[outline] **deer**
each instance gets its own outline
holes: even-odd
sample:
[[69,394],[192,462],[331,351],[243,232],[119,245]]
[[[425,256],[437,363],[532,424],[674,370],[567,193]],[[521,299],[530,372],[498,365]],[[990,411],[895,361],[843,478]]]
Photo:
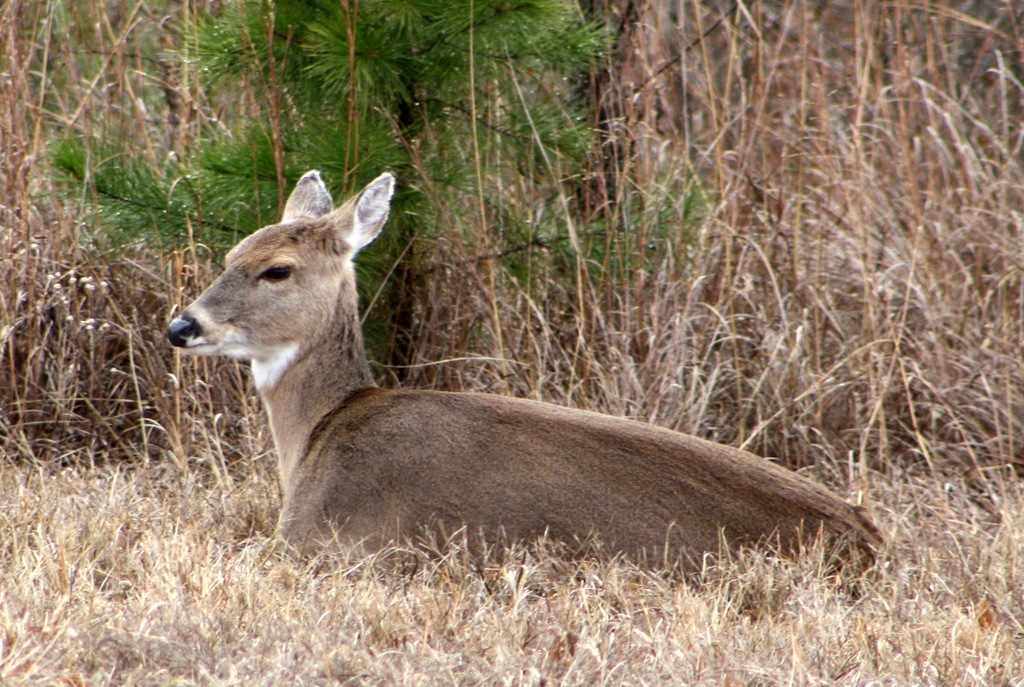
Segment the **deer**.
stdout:
[[490,393],[381,388],[376,382],[363,345],[354,257],[379,235],[389,215],[396,178],[385,172],[337,209],[319,172],[302,175],[287,201],[280,222],[251,233],[226,254],[223,273],[167,327],[168,342],[189,355],[221,355],[250,362],[255,386],[264,403],[276,449],[282,499],[276,537],[288,550],[318,552],[345,548],[370,553],[422,538],[429,531],[462,531],[486,541],[555,541],[577,551],[588,541],[604,551],[653,567],[678,566],[693,573],[723,552],[761,545],[796,554],[816,535],[847,543],[842,550],[872,554],[884,540],[863,507],[853,505],[806,477],[746,451],[627,418]]

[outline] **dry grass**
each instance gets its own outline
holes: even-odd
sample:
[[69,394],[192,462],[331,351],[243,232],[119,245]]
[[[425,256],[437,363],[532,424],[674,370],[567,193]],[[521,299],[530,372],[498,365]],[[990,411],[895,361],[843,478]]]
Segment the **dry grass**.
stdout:
[[164,56],[176,21],[192,21],[192,3],[91,1],[76,3],[6,3],[0,11],[0,510],[0,684],[768,684],[1024,685],[1024,485],[1024,60],[1024,19],[1013,3],[923,5],[911,2],[747,3],[725,16],[710,3],[682,2],[662,13],[653,2],[616,4],[631,7],[617,57],[593,80],[612,139],[585,178],[577,197],[498,183],[509,206],[530,217],[543,205],[582,237],[578,260],[531,260],[529,278],[476,256],[488,252],[477,202],[437,197],[459,231],[430,247],[434,278],[420,294],[410,385],[488,389],[636,417],[777,457],[871,507],[890,542],[882,567],[863,580],[834,580],[820,555],[789,562],[757,557],[723,563],[693,587],[612,562],[569,563],[556,556],[521,552],[482,565],[451,555],[402,554],[399,561],[298,562],[279,558],[269,546],[278,500],[266,425],[243,368],[232,363],[178,362],[162,342],[168,314],[211,280],[216,259],[197,245],[167,257],[143,245],[111,253],[90,229],[99,221],[87,186],[76,201],[58,193],[46,155],[52,140],[90,130],[138,141],[140,158],[187,153],[199,120],[226,111]]
[[696,587],[639,571],[620,563],[571,563],[545,555],[514,554],[503,562],[474,564],[453,553],[443,557],[407,553],[398,564],[361,560],[298,562],[274,555],[269,539],[276,506],[275,475],[268,462],[251,462],[227,481],[165,465],[131,470],[4,470],[0,482],[2,561],[5,584],[0,609],[0,682],[6,685],[209,684],[559,684],[1024,685],[1024,578],[1024,489],[1009,480],[985,499],[952,484],[947,491],[909,477],[872,495],[887,504],[879,518],[891,541],[890,562],[864,580],[839,582],[823,574],[820,556],[791,561],[751,557],[710,570]]

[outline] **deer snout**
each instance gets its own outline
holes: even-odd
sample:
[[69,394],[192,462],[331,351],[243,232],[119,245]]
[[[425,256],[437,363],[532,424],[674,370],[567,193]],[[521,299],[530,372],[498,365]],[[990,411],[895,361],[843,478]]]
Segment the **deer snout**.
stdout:
[[190,315],[184,314],[175,320],[168,326],[167,335],[170,344],[176,347],[187,347],[190,341],[198,337],[202,334],[202,329],[198,321]]

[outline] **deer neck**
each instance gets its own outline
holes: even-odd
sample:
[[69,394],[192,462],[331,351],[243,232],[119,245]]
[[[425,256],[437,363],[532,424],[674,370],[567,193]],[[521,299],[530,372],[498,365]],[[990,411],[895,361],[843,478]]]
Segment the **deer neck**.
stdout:
[[320,336],[284,350],[273,360],[253,362],[254,375],[268,414],[278,455],[282,483],[287,490],[294,467],[302,457],[313,428],[323,416],[339,407],[352,393],[375,385],[364,347],[354,293],[347,298],[340,298],[335,318]]

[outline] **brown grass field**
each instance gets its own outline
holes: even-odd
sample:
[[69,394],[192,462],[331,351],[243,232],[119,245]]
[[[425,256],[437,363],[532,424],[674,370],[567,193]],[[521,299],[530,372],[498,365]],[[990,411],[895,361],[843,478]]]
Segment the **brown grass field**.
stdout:
[[[56,177],[50,156],[55,140],[98,132],[130,142],[139,161],[187,155],[211,120],[241,121],[256,103],[220,101],[171,58],[180,27],[217,4],[161,0],[6,1],[0,16],[0,685],[832,685],[1024,685],[1024,10],[1016,2],[750,2],[608,3],[625,28],[612,59],[595,73],[596,93],[615,143],[593,169],[563,172],[594,180],[588,211],[608,229],[585,240],[607,242],[605,255],[641,256],[603,263],[580,255],[571,271],[537,259],[538,278],[526,282],[488,253],[479,203],[437,198],[454,230],[424,248],[438,276],[419,293],[411,368],[378,367],[381,384],[494,391],[641,419],[774,457],[870,509],[888,541],[877,567],[860,576],[835,572],[823,550],[790,561],[765,552],[715,562],[690,583],[615,560],[571,560],[543,545],[478,559],[460,551],[399,550],[375,559],[294,560],[275,553],[272,543],[279,496],[270,436],[244,365],[177,359],[162,335],[171,314],[216,275],[218,256],[193,241],[172,252],[142,241],[114,249],[97,230],[105,220],[89,186]],[[530,217],[552,190],[498,184],[496,166],[481,173]],[[553,204],[567,228],[582,220],[564,194]]]

